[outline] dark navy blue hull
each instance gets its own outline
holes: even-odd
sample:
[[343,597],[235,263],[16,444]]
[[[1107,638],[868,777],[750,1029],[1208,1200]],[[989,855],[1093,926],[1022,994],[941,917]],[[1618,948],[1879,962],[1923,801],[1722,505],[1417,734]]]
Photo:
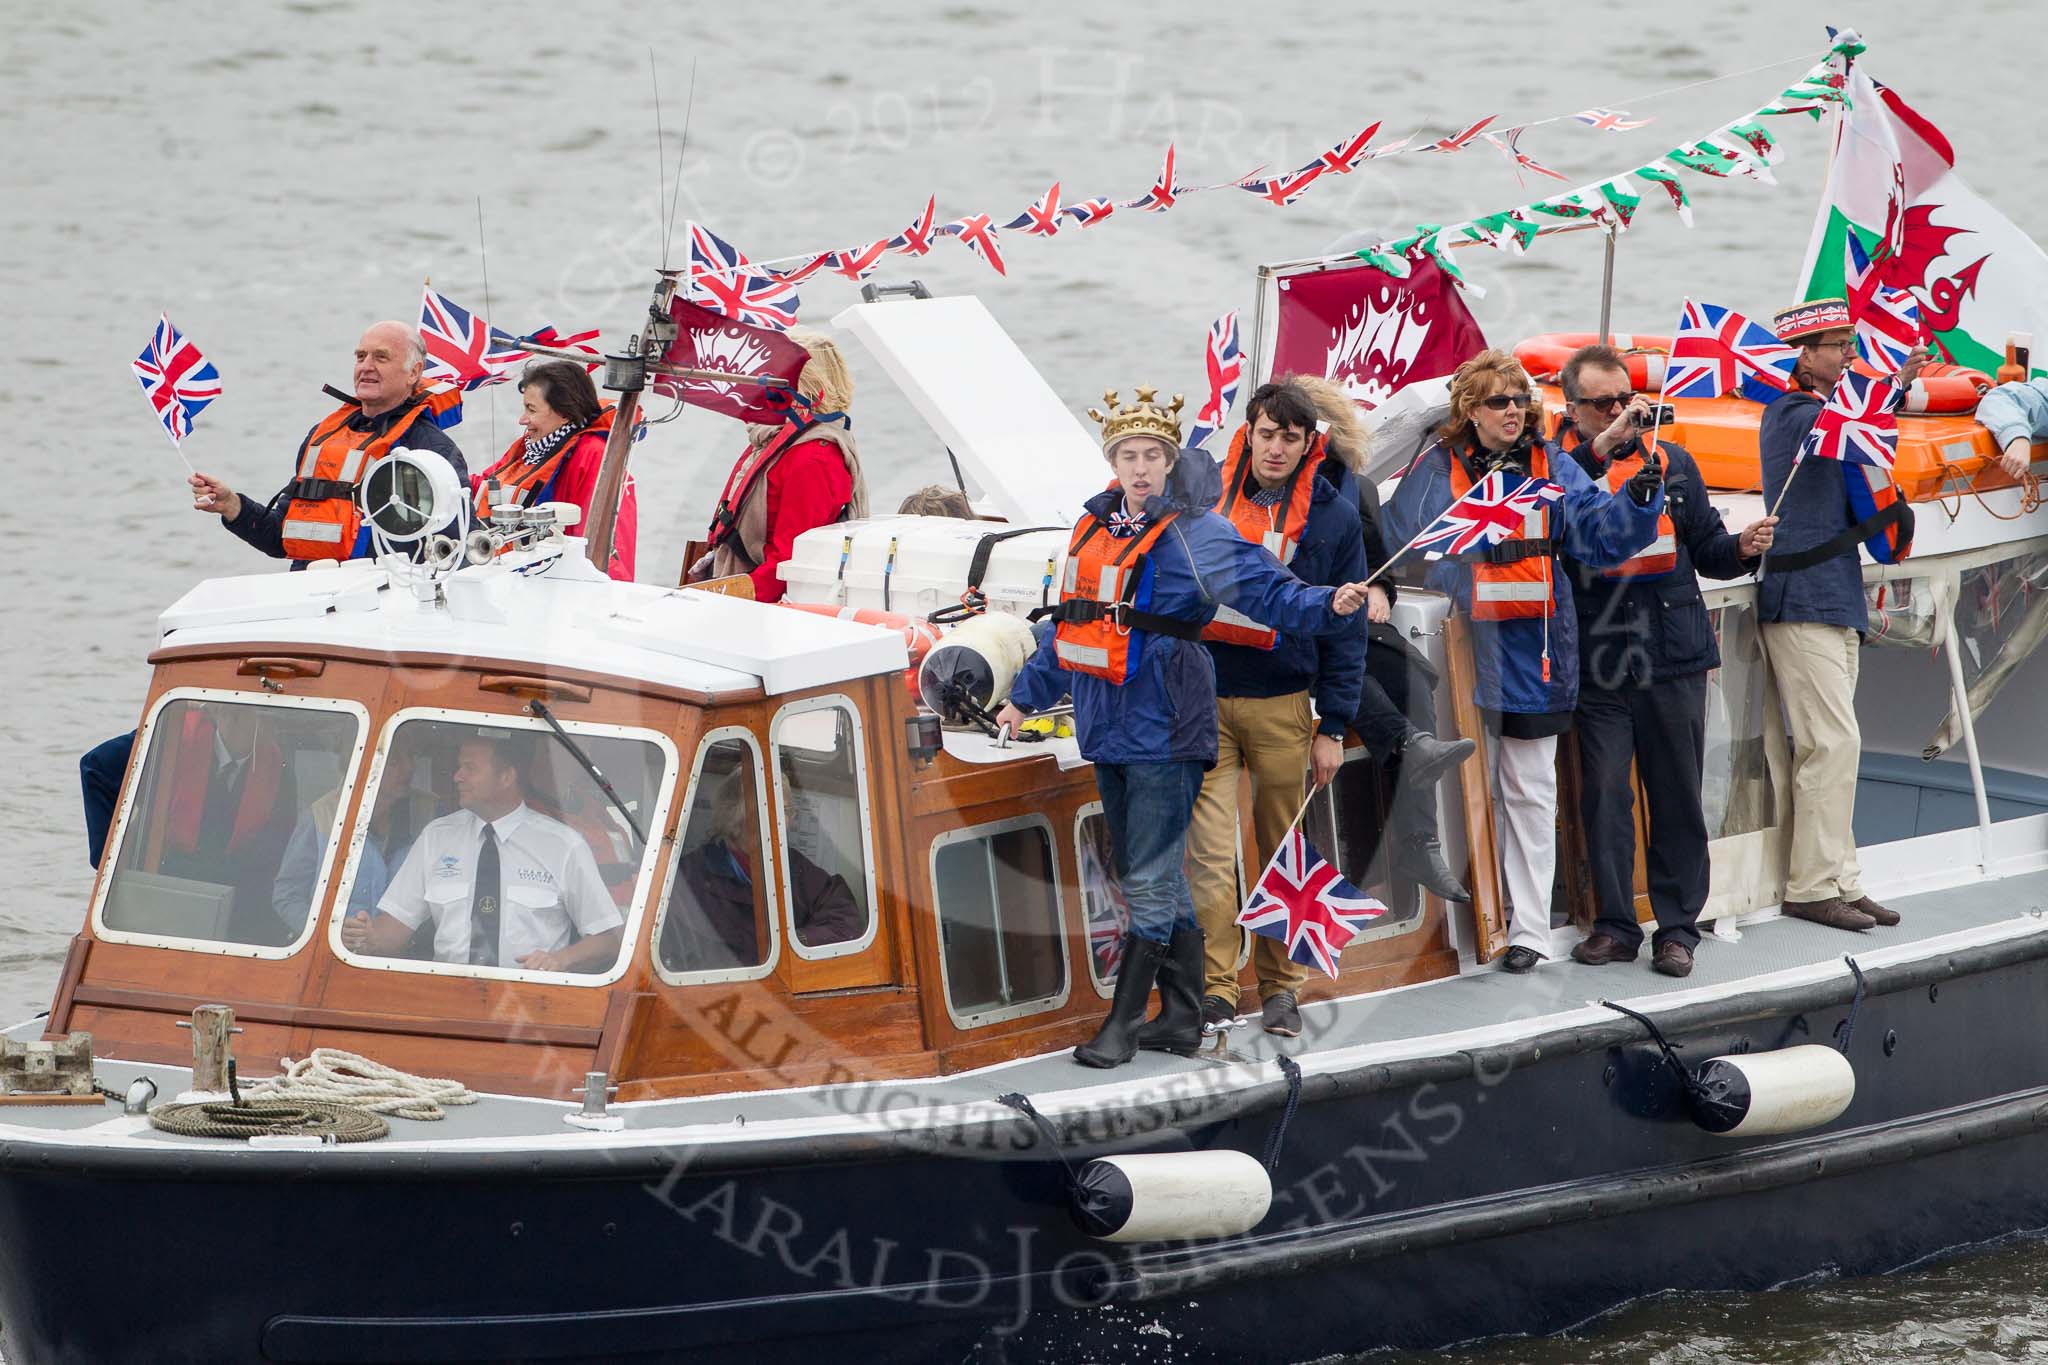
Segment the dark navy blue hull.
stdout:
[[[0,1153],[0,1316],[8,1361],[351,1361],[636,1358],[816,1362],[826,1350],[877,1360],[1299,1360],[1387,1345],[1428,1347],[1499,1333],[1553,1331],[1656,1289],[1760,1288],[1807,1274],[1878,1272],[2048,1221],[2048,945],[2035,936],[1873,973],[1850,1046],[1859,1086],[1847,1114],[1814,1134],[1736,1142],[1699,1131],[1639,1024],[1624,1020],[1438,1057],[1310,1077],[1274,1171],[1274,1210],[1254,1233],[1227,1246],[1126,1249],[1088,1240],[1068,1217],[1064,1170],[1025,1123],[853,1143],[830,1137],[737,1154],[721,1147],[474,1155],[349,1149],[313,1153],[121,1152],[8,1144]],[[1834,982],[1671,1009],[1658,1015],[1686,1059],[1832,1038],[1850,1003]],[[1285,1091],[1260,1090],[1107,1114],[1069,1150],[1264,1149]]]

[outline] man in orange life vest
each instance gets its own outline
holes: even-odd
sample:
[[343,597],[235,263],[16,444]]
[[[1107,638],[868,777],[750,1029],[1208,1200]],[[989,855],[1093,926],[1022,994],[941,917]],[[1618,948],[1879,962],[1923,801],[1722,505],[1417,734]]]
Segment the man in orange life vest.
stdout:
[[[1839,460],[1797,456],[1853,352],[1853,323],[1845,300],[1820,298],[1782,310],[1772,320],[1777,338],[1799,348],[1794,389],[1771,402],[1759,424],[1760,474],[1766,505],[1778,508],[1781,536],[1759,577],[1758,614],[1763,645],[1778,686],[1793,744],[1792,829],[1782,913],[1837,928],[1857,930],[1899,923],[1899,915],[1863,893],[1852,825],[1860,755],[1860,733],[1854,705],[1859,653],[1868,618],[1859,550],[1870,530],[1857,526],[1848,508],[1848,473]],[[1926,348],[1915,348],[1896,380],[1908,387],[1928,358]]]
[[[1262,867],[1280,843],[1301,803],[1303,778],[1312,765],[1315,786],[1327,786],[1343,762],[1345,726],[1358,708],[1366,649],[1363,632],[1325,636],[1285,635],[1222,605],[1201,636],[1216,666],[1219,757],[1204,779],[1192,816],[1188,853],[1191,890],[1205,941],[1204,1027],[1217,1029],[1235,1016],[1238,1002],[1237,961],[1243,931],[1236,927],[1239,773],[1252,778],[1254,845],[1247,857]],[[1361,580],[1367,573],[1358,511],[1319,471],[1326,452],[1314,399],[1295,385],[1273,382],[1254,392],[1221,469],[1221,492],[1214,509],[1248,541],[1263,546],[1305,584],[1334,586]],[[1265,1030],[1289,1038],[1302,1031],[1297,996],[1308,969],[1290,958],[1286,943],[1260,935],[1251,939]]]
[[[1663,975],[1686,977],[1699,941],[1697,922],[1709,889],[1708,831],[1702,803],[1707,671],[1720,665],[1716,639],[1701,597],[1698,574],[1728,581],[1750,571],[1771,542],[1775,520],[1767,517],[1732,535],[1710,503],[1696,463],[1682,447],[1657,438],[1654,468],[1667,496],[1654,541],[1620,564],[1603,568],[1565,559],[1574,580],[1581,663],[1575,727],[1581,767],[1581,811],[1598,911],[1592,934],[1573,949],[1574,960],[1593,965],[1635,960],[1644,938],[1633,903],[1635,845],[1631,767],[1643,783],[1649,817],[1648,890],[1657,921],[1652,966]],[[1644,471],[1654,412],[1648,396],[1634,393],[1625,358],[1610,346],[1588,346],[1571,356],[1559,376],[1567,406],[1552,460],[1575,459],[1591,479],[1617,492]]]
[[194,510],[217,514],[230,532],[269,556],[293,560],[295,568],[317,559],[348,560],[369,554],[369,535],[353,500],[356,487],[370,465],[398,446],[432,452],[449,460],[462,487],[469,483],[461,451],[437,424],[444,414],[459,410],[460,390],[430,393],[421,386],[426,354],[416,328],[388,320],[368,327],[355,348],[353,366],[355,397],[313,426],[299,447],[293,479],[265,505],[255,504],[215,477],[199,472],[190,476]]

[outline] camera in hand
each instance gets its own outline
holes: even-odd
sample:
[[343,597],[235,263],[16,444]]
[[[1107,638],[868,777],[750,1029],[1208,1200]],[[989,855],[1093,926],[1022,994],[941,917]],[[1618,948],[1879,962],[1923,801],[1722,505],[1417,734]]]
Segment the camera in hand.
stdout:
[[1638,428],[1673,425],[1676,420],[1676,411],[1674,406],[1667,404],[1658,404],[1634,411],[1631,418]]

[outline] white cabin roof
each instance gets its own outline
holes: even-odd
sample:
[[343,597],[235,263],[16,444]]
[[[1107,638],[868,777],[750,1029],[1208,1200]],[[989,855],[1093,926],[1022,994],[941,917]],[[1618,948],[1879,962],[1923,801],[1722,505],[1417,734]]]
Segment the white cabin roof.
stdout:
[[900,632],[711,593],[616,582],[590,571],[578,541],[546,571],[518,573],[511,558],[443,578],[445,603],[421,602],[410,569],[358,561],[329,570],[210,578],[190,590],[158,618],[163,646],[238,644],[349,648],[395,657],[497,659],[707,692],[760,689],[774,695],[907,668],[907,650]]

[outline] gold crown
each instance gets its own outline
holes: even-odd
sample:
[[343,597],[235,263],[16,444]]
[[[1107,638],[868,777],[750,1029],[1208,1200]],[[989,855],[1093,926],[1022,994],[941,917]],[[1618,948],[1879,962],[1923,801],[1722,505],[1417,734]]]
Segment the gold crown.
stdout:
[[1179,415],[1185,401],[1183,395],[1174,393],[1170,405],[1162,406],[1156,402],[1156,390],[1148,385],[1136,388],[1135,402],[1128,406],[1118,406],[1118,390],[1106,390],[1103,395],[1110,412],[1091,407],[1087,414],[1101,425],[1103,446],[1105,451],[1122,439],[1133,436],[1151,436],[1165,441],[1177,451],[1182,443]]

